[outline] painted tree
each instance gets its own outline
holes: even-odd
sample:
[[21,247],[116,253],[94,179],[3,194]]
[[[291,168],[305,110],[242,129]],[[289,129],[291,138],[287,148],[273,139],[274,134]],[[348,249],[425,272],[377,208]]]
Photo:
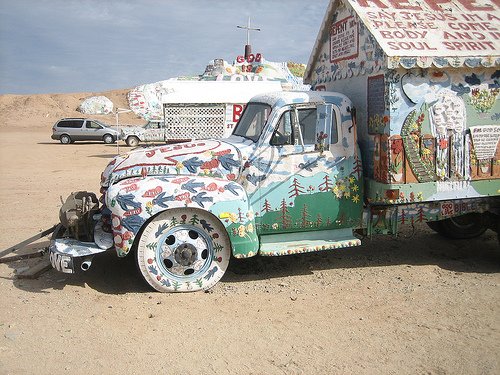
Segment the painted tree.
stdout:
[[321,214],[318,213],[317,217],[316,222],[317,227],[321,227],[322,223],[323,219],[322,221],[322,217]]
[[266,213],[270,211],[271,211],[271,206],[268,200],[266,199],[265,199],[262,210],[260,211],[262,212],[266,212]]
[[356,173],[357,175],[358,181],[361,176],[362,168],[362,162],[360,158],[356,155],[355,156],[354,165],[353,169],[353,173]]
[[193,225],[197,224],[199,221],[197,214],[193,214],[193,216],[190,220],[190,223]]
[[241,208],[238,208],[238,214],[239,222],[242,223],[243,223],[244,219],[243,212],[242,214]]
[[302,228],[306,228],[308,226],[309,222],[309,216],[306,203],[305,205],[304,203],[302,210],[301,209],[301,214],[302,222],[301,220]]
[[215,253],[217,253],[223,250],[223,246],[217,242],[214,242],[213,245]]
[[403,209],[401,213],[401,217],[400,220],[401,224],[405,224],[406,216],[405,210]]
[[418,222],[422,222],[427,221],[423,210],[423,207],[420,207],[418,210]]
[[280,205],[281,217],[280,215],[281,219],[282,227],[285,229],[289,228],[291,221],[288,209],[288,206],[284,198],[283,199]]
[[329,175],[328,174],[325,174],[324,178],[323,176],[323,181],[318,187],[320,191],[330,191],[333,186],[333,184]]
[[290,187],[291,189],[289,192],[289,198],[292,198],[304,193],[304,187],[300,185],[299,180],[298,182],[297,178],[294,178]]

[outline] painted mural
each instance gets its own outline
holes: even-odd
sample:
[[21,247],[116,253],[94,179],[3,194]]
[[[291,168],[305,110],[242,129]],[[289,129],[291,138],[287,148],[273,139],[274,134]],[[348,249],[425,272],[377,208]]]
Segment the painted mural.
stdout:
[[[358,131],[364,160],[365,174],[369,178],[368,197],[372,202],[386,202],[405,203],[422,200],[447,199],[454,197],[459,186],[462,194],[475,196],[498,194],[497,188],[485,181],[492,178],[499,178],[500,128],[500,58],[498,6],[490,2],[478,4],[452,0],[436,3],[432,1],[409,2],[344,0],[331,3],[327,22],[322,28],[324,37],[318,40],[316,59],[306,72],[314,89],[341,91],[354,98],[361,119]],[[384,196],[384,184],[401,185],[399,198]],[[366,101],[359,100],[364,92]]]
[[303,84],[302,78],[294,75],[290,70],[287,62],[274,62],[266,60],[260,53],[252,54],[246,59],[242,56],[238,56],[232,64],[222,59],[215,59],[208,64],[203,74],[194,76],[178,77],[153,83],[138,86],[131,90],[127,95],[130,108],[139,116],[147,120],[163,120],[163,114],[162,102],[164,97],[177,92],[183,92],[181,87],[182,83],[186,81],[192,82],[201,81],[237,81],[241,82],[274,81],[279,82],[286,88],[300,90],[308,90],[309,86]]

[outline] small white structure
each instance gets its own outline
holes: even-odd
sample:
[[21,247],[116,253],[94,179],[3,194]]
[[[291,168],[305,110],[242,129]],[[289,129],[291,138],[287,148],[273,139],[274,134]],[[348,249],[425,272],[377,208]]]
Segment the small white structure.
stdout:
[[80,105],[78,109],[81,113],[92,115],[104,115],[108,114],[113,113],[113,107],[114,107],[113,103],[110,99],[105,96],[91,96],[93,97],[86,98]]

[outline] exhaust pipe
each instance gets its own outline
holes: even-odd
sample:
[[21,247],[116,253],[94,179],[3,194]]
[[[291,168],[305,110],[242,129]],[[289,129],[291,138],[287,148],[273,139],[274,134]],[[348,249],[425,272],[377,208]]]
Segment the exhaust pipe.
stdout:
[[86,259],[82,261],[81,266],[81,270],[83,271],[87,271],[91,266],[92,262],[92,258],[86,258]]

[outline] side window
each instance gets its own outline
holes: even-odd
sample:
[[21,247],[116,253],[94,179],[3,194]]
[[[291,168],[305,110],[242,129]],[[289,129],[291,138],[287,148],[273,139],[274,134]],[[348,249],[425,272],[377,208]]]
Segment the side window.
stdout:
[[338,143],[338,135],[337,116],[337,112],[335,109],[332,113],[331,133],[330,142],[331,145]]
[[[294,126],[295,116],[294,110],[289,110],[283,113],[278,123],[278,126],[273,135],[271,141],[271,145],[278,146],[298,144],[301,144],[300,139],[300,134],[296,134]],[[304,145],[314,145],[316,142],[316,108],[309,108],[305,109],[298,109],[298,119],[301,133]]]
[[302,135],[304,143],[304,145],[314,145],[316,142],[316,108],[311,108],[309,109],[302,109],[298,111],[299,117],[299,122]]
[[86,124],[86,128],[95,129],[102,129],[102,128],[99,124],[92,121],[87,121]]
[[63,120],[65,121],[61,121],[58,123],[58,127],[63,128],[79,128],[83,125],[83,121],[75,120]]
[[271,141],[271,145],[278,146],[288,145],[292,145],[294,141],[293,137],[292,124],[292,111],[285,111],[282,115],[278,123],[278,126],[273,135]]
[[324,149],[330,146],[338,143],[339,135],[338,123],[337,122],[340,117],[339,115],[340,109],[335,105],[331,103],[324,103],[317,106],[316,139],[317,144],[316,145],[316,149]]

